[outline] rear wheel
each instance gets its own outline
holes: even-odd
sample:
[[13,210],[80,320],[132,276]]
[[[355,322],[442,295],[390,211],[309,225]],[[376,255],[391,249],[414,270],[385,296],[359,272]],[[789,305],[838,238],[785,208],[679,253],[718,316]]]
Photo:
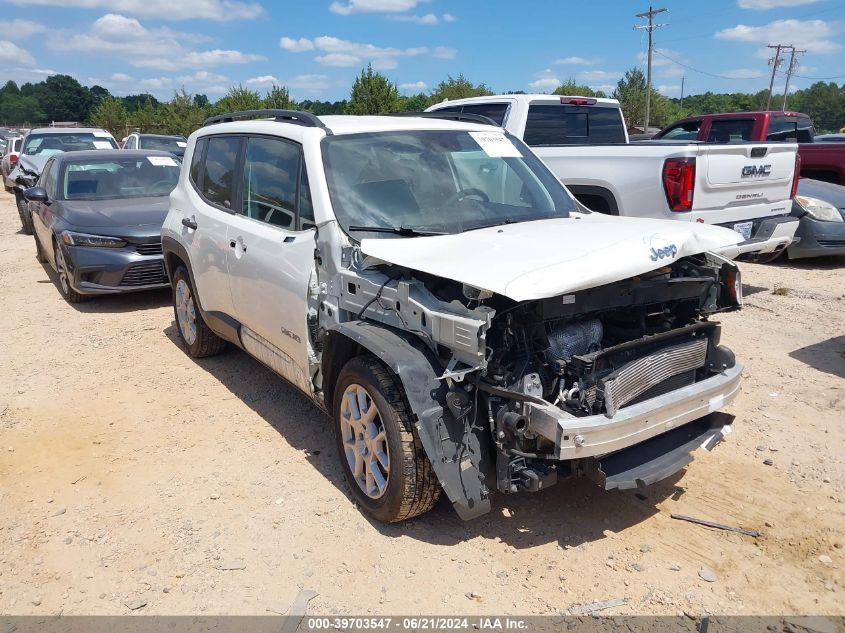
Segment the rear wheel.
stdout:
[[72,287],[69,280],[69,273],[64,255],[62,250],[58,243],[54,243],[54,255],[56,266],[56,270],[58,277],[58,287],[61,294],[66,301],[70,303],[78,303],[89,300],[92,296],[78,293]]
[[197,304],[194,291],[187,270],[181,265],[174,271],[172,283],[174,310],[177,328],[190,356],[197,358],[215,355],[225,348],[226,342],[215,334],[204,321]]
[[420,515],[431,509],[439,498],[441,488],[416,432],[400,385],[396,377],[373,356],[361,356],[353,359],[342,369],[335,388],[333,417],[335,422],[336,439],[341,461],[352,495],[365,512],[382,522],[397,522]]
[[23,233],[27,235],[33,235],[33,226],[27,202],[22,196],[17,196],[17,206],[22,227]]

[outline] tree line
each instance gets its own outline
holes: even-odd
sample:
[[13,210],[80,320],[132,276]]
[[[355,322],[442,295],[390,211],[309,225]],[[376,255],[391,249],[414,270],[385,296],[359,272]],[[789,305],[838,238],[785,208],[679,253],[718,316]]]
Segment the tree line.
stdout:
[[[86,87],[69,75],[53,75],[40,82],[20,85],[10,80],[0,90],[0,122],[6,125],[32,126],[62,121],[84,122],[107,129],[118,139],[135,130],[151,133],[187,135],[199,127],[207,117],[225,112],[267,108],[306,110],[318,115],[335,114],[376,114],[422,110],[440,101],[495,94],[486,84],[472,82],[461,74],[456,77],[449,76],[430,91],[402,96],[397,85],[386,76],[367,66],[355,79],[348,99],[337,101],[293,100],[287,87],[274,85],[264,94],[241,85],[231,87],[223,97],[212,103],[205,94],[190,94],[183,89],[176,92],[169,101],[161,101],[146,93],[121,97],[112,95],[106,88],[98,85]],[[662,127],[687,115],[721,112],[762,110],[766,106],[767,92],[722,94],[709,92],[677,99],[667,98],[652,88],[650,120],[653,126]],[[786,109],[805,112],[811,115],[819,132],[838,131],[845,123],[845,85],[819,82],[789,95]],[[644,119],[646,80],[641,68],[632,68],[618,81],[615,89],[610,95],[594,90],[571,79],[560,85],[552,94],[604,97],[609,96],[619,100],[628,126],[640,125]],[[780,108],[783,96],[772,98],[772,108]]]

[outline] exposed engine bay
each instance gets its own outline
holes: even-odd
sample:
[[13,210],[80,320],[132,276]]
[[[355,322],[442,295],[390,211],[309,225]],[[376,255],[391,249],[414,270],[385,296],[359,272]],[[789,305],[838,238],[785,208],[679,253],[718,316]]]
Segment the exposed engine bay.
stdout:
[[[554,483],[559,475],[587,474],[598,467],[590,460],[666,432],[666,422],[632,419],[626,414],[642,403],[703,382],[737,365],[731,350],[719,344],[720,325],[707,319],[712,314],[737,309],[742,302],[739,272],[734,263],[708,252],[686,257],[636,277],[559,296],[519,302],[466,284],[381,263],[353,277],[344,278],[341,307],[359,318],[364,316],[417,335],[436,356],[443,368],[442,380],[448,384],[447,407],[466,434],[481,433],[482,456],[476,459],[478,470],[502,492],[537,491]],[[689,409],[674,418],[680,426],[716,409],[699,413]],[[446,460],[458,462],[465,459],[466,445]],[[372,283],[361,281],[372,274]],[[578,431],[582,424],[591,432]]]

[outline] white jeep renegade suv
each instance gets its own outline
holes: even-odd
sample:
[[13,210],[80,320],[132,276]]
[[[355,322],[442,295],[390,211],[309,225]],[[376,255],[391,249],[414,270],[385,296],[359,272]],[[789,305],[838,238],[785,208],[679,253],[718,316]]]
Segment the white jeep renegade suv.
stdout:
[[729,349],[719,344],[720,327],[709,316],[740,307],[741,287],[737,265],[708,251],[739,242],[738,233],[717,227],[656,220],[614,217],[586,212],[526,145],[483,117],[455,114],[402,117],[318,117],[302,112],[267,110],[215,116],[189,138],[183,169],[161,234],[180,335],[192,357],[216,354],[229,342],[257,358],[323,407],[333,419],[340,458],[354,496],[365,511],[383,522],[407,519],[430,509],[443,491],[465,520],[489,511],[491,494],[542,490],[566,475],[586,475],[605,488],[632,488],[663,479],[685,466],[696,447],[712,448],[729,428],[730,416],[714,413],[738,394],[742,369]]

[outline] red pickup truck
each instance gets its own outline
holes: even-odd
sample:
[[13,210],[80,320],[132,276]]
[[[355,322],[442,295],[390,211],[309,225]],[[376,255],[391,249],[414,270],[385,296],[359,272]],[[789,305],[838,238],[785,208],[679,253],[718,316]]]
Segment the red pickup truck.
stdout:
[[801,160],[801,177],[825,181],[845,186],[845,143],[814,143],[814,128],[809,116],[802,113],[782,111],[762,111],[697,115],[682,119],[661,130],[654,138],[673,141],[696,140],[711,143],[742,143],[764,141],[798,142],[798,153]]

